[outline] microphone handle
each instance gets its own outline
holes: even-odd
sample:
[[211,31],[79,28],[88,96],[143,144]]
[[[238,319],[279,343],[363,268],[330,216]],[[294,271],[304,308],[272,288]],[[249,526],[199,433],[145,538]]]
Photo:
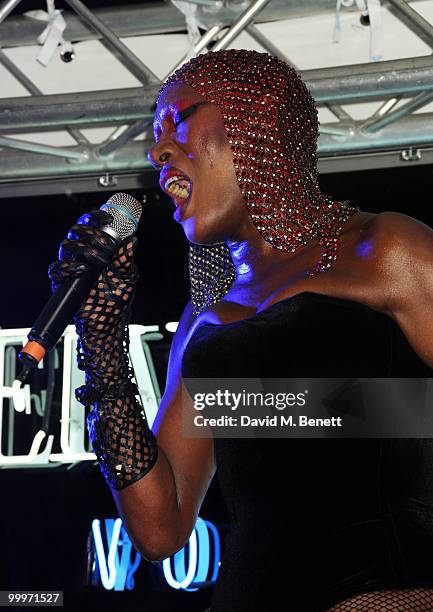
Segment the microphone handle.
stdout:
[[80,276],[64,282],[55,292],[48,301],[28,334],[29,342],[24,346],[19,355],[20,360],[27,363],[33,367],[39,363],[47,351],[51,350],[58,341],[66,327],[87,297],[105,265],[96,266],[95,264]]

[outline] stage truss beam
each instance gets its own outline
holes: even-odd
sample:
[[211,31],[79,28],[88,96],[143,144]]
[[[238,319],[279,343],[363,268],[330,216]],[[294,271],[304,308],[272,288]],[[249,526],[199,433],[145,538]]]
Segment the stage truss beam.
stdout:
[[[51,95],[43,95],[27,76],[0,50],[0,61],[30,93],[30,97],[0,99],[0,158],[2,169],[0,191],[10,181],[46,181],[100,174],[133,173],[150,166],[146,159],[146,152],[153,142],[151,126],[155,100],[161,84],[153,72],[120,40],[120,36],[185,31],[185,17],[170,4],[155,2],[143,5],[90,11],[81,0],[65,0],[75,13],[66,15],[68,26],[64,38],[72,40],[101,39],[105,46],[143,83],[143,87],[114,90]],[[433,145],[432,113],[412,114],[433,100],[433,60],[431,56],[300,71],[317,104],[326,106],[338,121],[321,125],[319,156],[323,168],[323,160],[368,155],[387,155],[389,161],[392,148],[397,153],[399,161],[420,160],[417,146],[426,151]],[[195,45],[195,53],[210,48],[215,50],[227,48],[240,32],[245,30],[266,50],[291,63],[290,59],[256,28],[257,23],[334,10],[334,0],[308,0],[300,4],[295,0],[251,0],[250,4],[234,15],[233,9],[224,8],[209,18],[209,28]],[[0,3],[0,35],[3,47],[34,43],[37,33],[28,34],[35,26],[40,34],[40,24],[22,16],[5,19],[18,2],[13,0]],[[433,48],[433,26],[403,0],[389,0],[388,4],[396,16],[425,42]],[[21,133],[48,131],[66,129],[78,144],[74,147],[55,147],[13,138]],[[348,111],[340,105],[383,100],[381,107],[364,121],[354,121]],[[112,125],[119,128],[103,143],[91,145],[79,129]],[[404,98],[409,98],[398,108],[394,107]],[[143,135],[144,141],[132,141],[139,135]],[[183,57],[173,69],[183,63]]]

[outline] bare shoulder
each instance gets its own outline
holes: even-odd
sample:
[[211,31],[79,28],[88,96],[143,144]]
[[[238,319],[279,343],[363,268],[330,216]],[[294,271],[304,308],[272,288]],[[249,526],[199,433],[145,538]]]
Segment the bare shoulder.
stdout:
[[379,270],[383,285],[386,289],[387,309],[389,314],[399,325],[412,347],[426,364],[433,368],[433,229],[419,220],[404,214],[387,212],[377,216],[375,231],[380,245]]
[[430,246],[433,239],[433,229],[421,221],[406,214],[392,211],[386,211],[375,215],[372,222],[376,231],[382,238],[402,246],[406,245],[406,248],[417,247],[414,243],[414,238],[421,241],[420,247]]
[[423,294],[430,295],[433,290],[433,229],[422,222],[408,215],[389,211],[377,214],[372,222],[372,231],[376,244],[377,259],[376,268],[378,279],[386,289],[389,309],[393,314],[410,301],[421,298]]
[[433,229],[419,220],[406,214],[392,211],[388,211],[369,215],[360,228],[365,231],[365,235],[374,241],[375,251],[375,255],[386,261],[391,261],[393,256],[413,253],[421,255],[427,251],[431,251],[433,236]]

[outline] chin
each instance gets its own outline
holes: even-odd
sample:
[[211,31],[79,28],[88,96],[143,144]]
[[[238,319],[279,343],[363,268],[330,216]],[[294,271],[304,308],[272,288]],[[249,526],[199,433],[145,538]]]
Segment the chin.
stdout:
[[227,240],[227,234],[222,232],[217,232],[208,227],[207,228],[198,226],[193,218],[183,220],[182,223],[185,235],[189,242],[201,246],[214,246],[222,243]]

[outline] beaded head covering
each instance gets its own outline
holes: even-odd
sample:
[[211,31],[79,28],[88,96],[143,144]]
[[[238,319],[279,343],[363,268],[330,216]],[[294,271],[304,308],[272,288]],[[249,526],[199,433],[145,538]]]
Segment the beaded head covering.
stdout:
[[[255,226],[263,238],[276,249],[292,252],[316,237],[325,248],[321,258],[314,269],[306,273],[310,275],[327,270],[337,257],[338,239],[343,225],[358,208],[350,206],[348,202],[334,202],[322,193],[318,184],[317,158],[318,114],[313,98],[299,74],[283,60],[269,54],[248,50],[231,49],[205,53],[195,57],[176,70],[165,82],[158,95],[169,85],[179,81],[186,82],[208,101],[217,105],[221,110],[228,139],[231,147],[237,180],[246,205]],[[196,315],[222,298],[227,292],[235,278],[235,271],[228,248],[225,243],[211,246],[201,246],[190,243],[189,266],[193,310]]]

